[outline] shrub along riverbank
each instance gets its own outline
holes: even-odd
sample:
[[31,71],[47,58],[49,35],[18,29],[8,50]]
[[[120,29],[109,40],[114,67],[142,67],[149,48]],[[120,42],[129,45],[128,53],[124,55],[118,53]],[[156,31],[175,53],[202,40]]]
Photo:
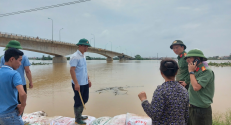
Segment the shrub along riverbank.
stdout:
[[42,62],[36,63],[32,62],[31,65],[48,65],[53,63],[40,63]]
[[221,63],[209,62],[208,65],[211,66],[216,66],[217,67],[221,66],[222,67],[227,66],[231,66],[231,63],[229,62]]

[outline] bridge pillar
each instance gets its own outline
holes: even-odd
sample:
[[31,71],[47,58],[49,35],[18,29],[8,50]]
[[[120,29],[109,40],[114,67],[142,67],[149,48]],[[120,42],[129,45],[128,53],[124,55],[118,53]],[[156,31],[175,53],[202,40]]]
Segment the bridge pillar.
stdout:
[[127,59],[123,58],[118,59],[121,61],[125,61]]
[[53,57],[53,63],[67,63],[67,58],[63,56],[57,56]]
[[111,57],[107,57],[107,61],[108,63],[113,62],[113,58]]

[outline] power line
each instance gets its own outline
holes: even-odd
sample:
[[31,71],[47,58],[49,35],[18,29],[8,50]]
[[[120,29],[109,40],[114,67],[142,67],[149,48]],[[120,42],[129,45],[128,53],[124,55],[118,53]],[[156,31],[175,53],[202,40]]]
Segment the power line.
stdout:
[[41,10],[53,8],[58,7],[69,5],[75,4],[78,3],[90,1],[91,0],[78,0],[80,1],[75,1],[71,2],[63,3],[55,5],[48,6],[36,8],[27,10],[12,12],[10,13],[0,14],[0,17],[8,16],[13,15],[24,13],[36,11]]

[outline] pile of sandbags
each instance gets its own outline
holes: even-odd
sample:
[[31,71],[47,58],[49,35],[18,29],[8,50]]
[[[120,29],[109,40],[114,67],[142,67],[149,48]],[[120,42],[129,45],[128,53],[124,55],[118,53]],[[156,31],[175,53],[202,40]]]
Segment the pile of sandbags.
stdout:
[[152,121],[149,117],[139,116],[138,116],[134,114],[128,113],[126,114],[119,115],[112,117],[101,117],[96,119],[89,124],[91,125],[152,125]]
[[111,119],[111,117],[101,117],[99,118],[98,118],[94,120],[89,124],[91,125],[104,125],[108,123]]
[[151,118],[142,116],[138,116],[134,114],[130,113],[127,113],[126,120],[126,125],[152,125],[152,121]]
[[[75,118],[66,117],[60,116],[51,117],[47,117],[47,114],[43,111],[37,111],[39,112],[35,112],[28,114],[24,114],[22,118],[23,121],[25,125],[76,125],[75,122]],[[89,117],[88,115],[88,119],[84,120],[87,124],[87,125],[91,125],[89,124],[97,118],[90,116]]]
[[[75,120],[75,118],[65,117],[59,116],[61,117],[59,117],[55,119],[50,122],[50,125],[76,125]],[[84,120],[87,124],[85,125],[91,125],[89,124],[97,118],[90,116],[89,117],[88,115],[88,119]]]
[[[152,125],[152,121],[149,117],[139,116],[134,114],[128,113],[126,114],[119,115],[112,117],[103,117],[97,118],[90,116],[88,116],[88,119],[84,120],[87,124],[85,125]],[[46,113],[42,111],[38,111],[30,114],[24,114],[24,116],[22,118],[25,124],[32,125],[77,125],[75,122],[75,118],[65,117],[61,116],[49,117],[48,118]]]
[[22,118],[22,119],[24,122],[24,124],[35,125],[44,125],[48,124],[49,125],[51,120],[55,118],[51,118],[45,117],[48,115],[43,111],[37,111],[39,112],[35,112],[28,114],[24,114]]

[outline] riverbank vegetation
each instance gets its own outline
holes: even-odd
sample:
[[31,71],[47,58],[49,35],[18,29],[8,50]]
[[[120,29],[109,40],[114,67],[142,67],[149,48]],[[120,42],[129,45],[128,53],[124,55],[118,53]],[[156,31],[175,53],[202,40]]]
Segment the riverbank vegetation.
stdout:
[[29,57],[29,60],[52,60],[53,59],[49,54],[47,57],[43,55],[41,59],[41,57]]
[[231,60],[231,54],[228,56],[223,56],[219,57],[219,56],[208,57],[208,60]]
[[53,63],[40,63],[42,62],[36,63],[32,62],[31,65],[48,65]]
[[213,125],[231,125],[231,110],[228,110],[227,112],[223,114],[217,113],[216,112],[213,116]]
[[209,62],[208,64],[209,66],[213,66],[220,67],[221,66],[222,67],[227,66],[231,66],[231,63],[230,62],[218,63],[213,62]]
[[106,60],[106,58],[96,57],[94,57],[86,56],[86,60]]

